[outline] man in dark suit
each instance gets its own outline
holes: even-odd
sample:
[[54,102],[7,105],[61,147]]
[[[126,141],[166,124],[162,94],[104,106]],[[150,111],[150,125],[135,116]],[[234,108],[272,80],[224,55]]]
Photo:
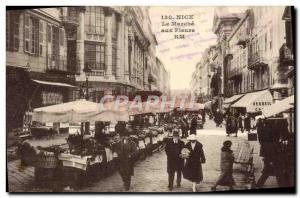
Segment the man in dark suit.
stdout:
[[134,172],[133,156],[137,150],[137,146],[134,141],[130,140],[129,133],[128,129],[125,129],[123,133],[120,134],[122,137],[120,141],[116,146],[116,151],[118,155],[118,166],[120,175],[122,178],[126,192],[130,189],[131,181],[131,176],[133,176]]
[[167,158],[167,170],[169,177],[168,176],[169,183],[168,187],[170,191],[171,190],[173,189],[173,184],[174,180],[175,172],[177,173],[177,187],[180,187],[181,183],[182,172],[184,163],[184,161],[180,156],[181,151],[184,147],[184,142],[179,139],[179,133],[178,129],[174,129],[173,134],[173,138],[168,140],[166,143],[165,152],[166,150]]

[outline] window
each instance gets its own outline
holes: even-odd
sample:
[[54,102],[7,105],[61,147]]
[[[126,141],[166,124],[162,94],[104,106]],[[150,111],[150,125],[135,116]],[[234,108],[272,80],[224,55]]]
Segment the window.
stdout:
[[59,53],[59,28],[54,26],[52,26],[52,43],[51,41],[52,45],[52,55],[58,55]]
[[43,54],[44,37],[44,31],[45,25],[43,21],[40,21],[39,24],[39,55],[42,56]]
[[117,39],[118,25],[116,16],[114,15],[113,14],[114,17],[112,19],[112,40],[114,41],[118,40]]
[[51,42],[52,37],[50,36],[52,36],[51,32],[52,30],[51,29],[51,25],[47,25],[47,36],[48,42]]
[[272,49],[272,44],[273,34],[273,30],[271,27],[270,32],[270,40],[269,45],[271,51]]
[[19,49],[19,14],[15,12],[8,12],[10,11],[6,12],[6,44],[7,50],[12,51],[18,51]]
[[39,29],[38,24],[39,26],[39,22],[38,20],[34,18],[30,18],[30,40],[31,38],[30,43],[30,53],[33,54],[37,54],[38,52],[38,35]]
[[39,20],[30,16],[26,14],[25,13],[24,24],[24,51],[29,53],[32,54],[39,55],[39,36],[40,32],[39,25]]
[[63,46],[65,41],[64,42],[64,38],[65,32],[63,28],[60,28],[59,32],[60,34],[59,38],[60,40],[60,45]]
[[101,7],[86,7],[85,16],[85,32],[99,34],[103,35],[104,33],[104,22],[105,18],[104,9]]
[[265,51],[267,51],[267,45],[268,47],[267,40],[267,33],[265,33]]
[[90,69],[97,70],[105,70],[105,46],[103,45],[87,43],[85,43],[85,53],[84,51],[85,57],[85,67],[89,67]]
[[115,75],[116,73],[116,69],[117,55],[117,49],[115,45],[113,45],[112,48],[112,74]]

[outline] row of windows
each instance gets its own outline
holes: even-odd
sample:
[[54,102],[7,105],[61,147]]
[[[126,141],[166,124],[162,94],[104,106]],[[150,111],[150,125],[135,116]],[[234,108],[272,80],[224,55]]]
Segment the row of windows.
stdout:
[[[45,42],[47,34],[47,40],[52,46],[52,54],[59,54],[60,46],[64,46],[65,42],[65,30],[52,25],[48,24],[44,21],[29,15],[25,13],[24,18],[24,52],[34,55],[38,55],[43,56],[43,49],[46,44]],[[20,33],[20,14],[13,12],[6,12],[6,44],[7,50],[12,51],[19,51]],[[45,31],[47,26],[47,32]]]

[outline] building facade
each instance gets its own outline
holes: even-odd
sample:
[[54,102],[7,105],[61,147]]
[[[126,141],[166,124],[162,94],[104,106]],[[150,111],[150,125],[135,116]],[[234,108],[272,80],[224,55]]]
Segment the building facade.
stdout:
[[[104,95],[124,95],[133,97],[139,91],[161,90],[167,92],[169,85],[169,75],[164,68],[163,64],[157,65],[157,59],[155,55],[155,50],[157,43],[156,39],[151,29],[151,22],[149,16],[149,7],[116,7],[86,6],[78,6],[74,7],[66,7],[16,10],[6,11],[6,42],[7,97],[7,121],[8,131],[14,128],[22,127],[25,114],[34,108],[85,98],[98,103]],[[155,89],[152,85],[157,84]]]
[[67,44],[65,30],[60,19],[60,13],[58,9],[34,9],[30,10],[15,10],[6,12],[6,78],[7,130],[9,131],[14,128],[22,128],[24,116],[27,112],[37,107],[56,104],[72,100],[72,93],[75,86],[75,80],[74,75],[76,70],[67,65]]
[[193,79],[191,84],[195,84],[200,83],[199,87],[206,87],[206,81],[200,80],[205,76],[199,69],[200,75],[196,75],[198,68],[203,68],[208,59],[214,70],[212,76],[210,88],[212,101],[218,101],[218,107],[222,108],[224,99],[234,96],[258,91],[267,89],[271,91],[274,100],[279,100],[288,95],[288,89],[291,96],[292,79],[288,85],[289,76],[293,76],[293,61],[292,36],[290,7],[260,7],[249,7],[245,12],[236,14],[230,13],[224,8],[216,8],[213,29],[218,38],[216,46],[208,48],[210,53],[205,53],[195,70],[195,76],[198,80]]

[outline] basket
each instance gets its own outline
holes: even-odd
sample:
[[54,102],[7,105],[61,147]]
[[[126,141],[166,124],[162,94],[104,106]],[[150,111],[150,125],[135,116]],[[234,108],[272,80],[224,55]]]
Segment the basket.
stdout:
[[42,154],[36,155],[35,159],[34,166],[38,168],[56,168],[58,165],[58,159],[56,155],[52,152],[45,152]]

